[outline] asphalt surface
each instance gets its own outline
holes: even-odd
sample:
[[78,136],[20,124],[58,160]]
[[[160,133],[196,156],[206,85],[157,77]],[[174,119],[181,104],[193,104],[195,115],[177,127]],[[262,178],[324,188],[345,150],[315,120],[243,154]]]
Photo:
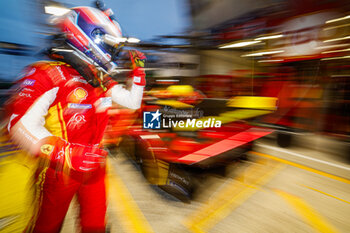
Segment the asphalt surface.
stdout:
[[[250,153],[249,160],[241,163],[233,164],[226,169],[225,175],[211,175],[201,180],[192,202],[188,204],[179,201],[155,187],[148,184],[135,164],[121,154],[109,159],[108,191],[109,195],[108,216],[108,225],[111,232],[153,232],[160,233],[205,232],[219,233],[238,232],[328,232],[350,232],[350,180],[347,176],[350,172],[350,165],[317,152],[298,149],[282,149],[267,140],[260,140]],[[66,218],[62,233],[75,232],[77,210],[77,204],[73,202]]]

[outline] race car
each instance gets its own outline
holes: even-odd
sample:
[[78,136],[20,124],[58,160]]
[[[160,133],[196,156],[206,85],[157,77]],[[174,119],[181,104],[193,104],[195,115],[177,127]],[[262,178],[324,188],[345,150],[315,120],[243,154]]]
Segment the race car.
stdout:
[[252,142],[257,139],[271,133],[271,131],[258,127],[252,127],[247,124],[239,122],[228,124],[223,127],[218,131],[214,131],[210,128],[188,133],[160,131],[145,131],[139,126],[130,129],[127,136],[124,136],[122,146],[124,152],[140,165],[141,170],[146,178],[150,183],[158,186],[162,189],[181,200],[188,202],[191,199],[194,186],[192,179],[192,175],[219,168],[223,168],[230,163],[245,158],[247,151],[251,150]]
[[[139,165],[141,171],[150,184],[157,186],[178,199],[185,202],[189,202],[195,189],[195,177],[200,174],[215,171],[223,171],[227,165],[245,158],[247,151],[251,150],[252,143],[257,139],[270,134],[272,130],[248,124],[245,120],[254,118],[271,113],[275,110],[277,98],[261,97],[237,97],[227,100],[203,99],[200,103],[193,105],[172,99],[151,99],[143,106],[142,113],[149,112],[159,112],[166,124],[159,129],[146,129],[142,117],[132,121],[133,115],[117,116],[124,121],[114,121],[114,127],[118,129],[119,135],[124,135],[118,142],[121,149],[124,153]],[[177,111],[182,114],[187,113],[194,116],[185,115],[187,119],[176,118],[178,124],[169,126],[166,122],[175,118],[165,118],[168,113],[172,114]],[[205,124],[213,119],[221,123],[220,127],[215,127],[214,123]],[[180,120],[185,125],[190,122],[186,127],[180,127]],[[129,122],[129,126],[125,128],[125,122]],[[109,132],[107,138],[113,138]],[[199,118],[197,112],[203,113]]]

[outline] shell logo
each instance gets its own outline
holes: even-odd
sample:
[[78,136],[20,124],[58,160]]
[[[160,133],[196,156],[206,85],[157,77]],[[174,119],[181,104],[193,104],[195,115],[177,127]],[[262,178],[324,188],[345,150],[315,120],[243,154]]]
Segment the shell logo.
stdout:
[[86,90],[82,88],[76,88],[74,91],[74,95],[79,101],[84,100],[85,100],[88,94]]
[[68,95],[68,96],[67,100],[73,103],[79,103],[87,98],[88,94],[88,92],[83,88],[79,87],[75,89]]

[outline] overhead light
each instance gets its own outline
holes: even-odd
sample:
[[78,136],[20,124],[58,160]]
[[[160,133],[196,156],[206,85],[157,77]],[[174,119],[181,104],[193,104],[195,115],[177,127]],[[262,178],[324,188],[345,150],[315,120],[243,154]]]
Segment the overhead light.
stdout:
[[326,43],[329,42],[333,42],[337,41],[350,39],[350,36],[345,36],[347,37],[344,37],[332,39],[326,40],[322,42]]
[[156,80],[156,82],[179,82],[179,80],[171,79],[163,79],[159,80]]
[[137,38],[136,38],[131,37],[127,39],[127,42],[130,43],[139,43],[141,40]]
[[220,46],[219,49],[234,48],[243,47],[259,43],[262,41],[242,41],[244,42],[239,42],[228,44],[229,45]]
[[346,52],[350,51],[349,47],[348,49],[335,50],[329,51],[325,51],[321,53],[323,54],[333,53],[342,52]]
[[330,20],[329,20],[325,22],[326,24],[335,22],[343,20],[350,19],[350,15],[345,16],[343,17]]
[[339,28],[346,27],[350,26],[350,25],[348,22],[347,24],[343,24],[335,26],[328,27],[323,29],[323,31],[325,31]]
[[44,7],[45,11],[46,14],[50,14],[54,15],[59,16],[63,15],[70,11],[70,9],[62,7],[56,6],[46,6]]
[[341,75],[331,75],[331,78],[339,78],[346,77],[350,77],[350,74],[343,74]]
[[[127,68],[117,68],[117,71],[120,72],[128,72],[132,70],[133,69]],[[161,70],[161,68],[142,68],[146,71],[150,71]]]
[[267,36],[259,37],[253,40],[266,40],[275,39],[283,37],[283,35],[281,34],[277,34],[279,35],[271,35]]
[[347,44],[338,44],[325,46],[321,46],[314,48],[318,50],[330,49],[344,47],[349,47],[350,45],[349,43],[345,43]]
[[281,62],[285,60],[283,59],[267,59],[265,60],[261,60],[257,62],[259,63],[266,63]]
[[349,59],[350,57],[350,56],[344,56],[340,57],[336,57],[326,58],[321,59],[321,61],[332,60],[347,59]]
[[249,57],[260,56],[269,55],[276,54],[284,52],[284,50],[275,50],[271,51],[263,51],[255,53],[247,54],[240,56],[243,57]]

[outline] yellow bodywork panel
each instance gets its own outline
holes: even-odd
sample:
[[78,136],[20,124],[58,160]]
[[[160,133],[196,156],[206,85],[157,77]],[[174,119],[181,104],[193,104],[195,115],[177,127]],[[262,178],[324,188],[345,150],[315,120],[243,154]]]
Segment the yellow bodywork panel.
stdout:
[[191,95],[194,91],[193,87],[189,85],[172,85],[168,87],[167,90],[170,94],[178,96],[189,95]]
[[0,233],[15,232],[23,232],[28,223],[33,212],[33,201],[34,193],[32,187],[32,180],[35,169],[35,164],[34,159],[30,158],[25,152],[13,152],[15,153],[8,156],[4,155],[0,158],[0,185],[1,189],[0,196]]
[[242,108],[257,109],[276,110],[277,102],[278,98],[270,97],[250,96],[236,96],[238,97],[234,97],[228,102],[227,106],[229,107]]
[[211,119],[213,121],[219,121],[223,124],[233,122],[239,120],[243,120],[264,115],[271,113],[277,109],[277,102],[278,98],[271,97],[249,96],[238,96],[230,99],[227,104],[228,107],[237,108],[237,109],[230,111],[224,112],[217,116],[208,116],[195,120],[202,123],[191,125],[187,125],[187,127],[173,127],[173,130],[178,131],[193,131],[206,128],[203,123]]
[[184,108],[193,108],[194,106],[179,101],[173,100],[157,100],[155,103],[155,104],[160,105],[170,106],[170,107],[183,109]]

